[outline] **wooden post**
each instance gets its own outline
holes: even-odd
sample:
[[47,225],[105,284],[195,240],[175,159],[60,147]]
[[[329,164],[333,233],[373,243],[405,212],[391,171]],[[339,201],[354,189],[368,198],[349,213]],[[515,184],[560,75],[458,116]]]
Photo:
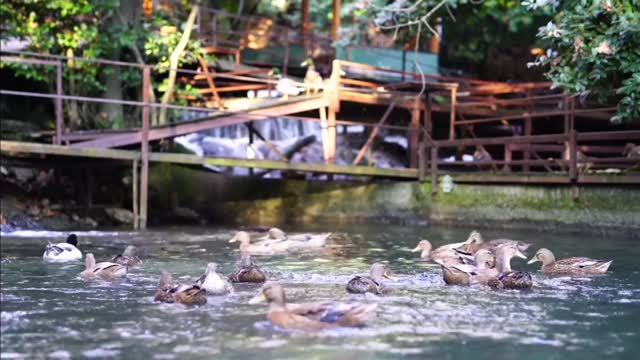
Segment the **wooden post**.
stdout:
[[329,164],[329,140],[326,108],[322,106],[319,110],[321,130],[322,143],[323,147],[323,155],[325,163]]
[[420,120],[420,116],[419,99],[414,100],[414,105],[411,111],[411,124],[409,133],[410,168],[417,168],[418,156],[417,152],[418,150]]
[[283,62],[283,69],[282,71],[283,77],[286,77],[288,73],[288,70],[290,54],[289,40],[290,38],[288,29],[285,30],[286,35],[285,46],[285,50]]
[[431,176],[432,192],[432,196],[436,195],[438,191],[437,177],[438,149],[434,144],[431,148],[431,165],[430,172]]
[[[530,116],[526,116],[528,117],[525,117],[525,136],[531,136],[532,134],[532,119]],[[531,152],[528,149],[523,152],[523,156],[524,160],[530,160],[531,156]],[[525,163],[523,166],[523,171],[526,172],[530,172],[530,165]],[[533,109],[529,109],[530,113],[534,110]]]
[[62,87],[62,65],[59,61],[56,66],[56,92],[55,109],[56,123],[54,145],[60,145],[61,143],[64,125],[63,118],[63,102],[62,98],[63,94]]
[[569,99],[569,95],[565,93],[565,95],[563,99],[564,121],[564,127],[563,129],[565,134],[568,134],[570,127],[570,118]]
[[341,7],[342,1],[340,0],[333,0],[333,19],[331,35],[333,40],[335,41],[339,39],[339,30],[341,26]]
[[377,124],[373,129],[366,142],[362,148],[361,148],[353,162],[354,166],[359,164],[362,159],[367,151],[371,149],[373,142],[379,131],[389,117],[394,108],[396,104],[395,102],[392,102],[387,109],[380,120]]
[[212,46],[217,47],[217,15],[215,14],[212,15],[211,24],[212,32],[212,36],[211,43],[212,41]]
[[426,173],[426,154],[425,152],[426,148],[425,143],[426,140],[420,142],[418,150],[418,180],[423,183]]
[[336,112],[333,107],[329,107],[327,123],[328,129],[328,164],[335,164],[336,145],[337,141],[336,124]]
[[301,29],[300,29],[302,36],[302,41],[305,51],[306,56],[310,56],[310,38],[309,40],[310,28],[310,0],[302,0],[301,9],[301,13],[302,17],[301,22]]
[[511,170],[510,163],[512,160],[512,150],[510,144],[506,143],[505,145],[504,154],[504,159],[506,163],[505,164],[503,168],[504,171],[510,172]]
[[571,182],[575,182],[577,179],[577,155],[576,132],[572,129],[569,133],[569,175]]
[[140,208],[139,229],[146,229],[147,217],[148,187],[149,165],[149,146],[148,142],[149,128],[149,105],[150,93],[149,95],[151,81],[150,78],[150,67],[145,65],[143,72],[143,98],[144,106],[142,112],[141,154],[142,156],[142,163],[140,180]]
[[451,87],[451,99],[450,120],[450,130],[449,139],[454,141],[455,137],[455,125],[456,113],[457,91],[457,87],[453,87],[452,89]]
[[132,196],[134,220],[133,226],[136,231],[139,227],[139,219],[138,200],[139,202],[138,195],[138,189],[139,185],[138,174],[139,171],[138,166],[138,160],[134,160],[132,164]]
[[329,81],[323,93],[326,98],[329,105],[328,108],[327,131],[327,145],[326,149],[327,163],[331,164],[335,163],[336,143],[337,136],[336,131],[336,113],[340,111],[340,100],[338,91],[340,82],[341,65],[339,60],[334,60],[332,64],[332,73]]

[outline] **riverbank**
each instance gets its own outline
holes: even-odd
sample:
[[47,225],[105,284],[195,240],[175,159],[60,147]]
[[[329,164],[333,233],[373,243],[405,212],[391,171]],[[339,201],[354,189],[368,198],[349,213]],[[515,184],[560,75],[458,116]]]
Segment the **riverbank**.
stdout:
[[318,222],[337,223],[362,223],[366,222],[427,225],[436,224],[473,226],[478,228],[531,229],[565,232],[590,232],[625,233],[632,237],[640,237],[640,188],[636,186],[572,186],[497,185],[455,184],[450,193],[440,191],[437,196],[431,197],[431,183],[384,181],[369,182],[359,181],[311,181],[299,179],[280,179],[233,178],[189,168],[162,165],[152,169],[151,184],[155,194],[159,194],[150,210],[151,217],[166,204],[184,206],[195,210],[210,222],[242,224],[282,224],[293,223],[306,224]]

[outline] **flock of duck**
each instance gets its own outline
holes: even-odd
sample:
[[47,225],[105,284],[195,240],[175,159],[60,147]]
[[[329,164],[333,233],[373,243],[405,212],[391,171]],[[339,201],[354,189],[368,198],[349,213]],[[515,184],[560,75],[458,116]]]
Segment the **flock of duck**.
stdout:
[[[234,292],[233,283],[263,284],[256,296],[249,303],[269,302],[270,306],[267,316],[271,323],[282,328],[313,331],[341,327],[362,326],[377,307],[377,303],[367,304],[341,303],[332,301],[301,304],[287,303],[283,285],[269,278],[252,260],[251,255],[271,255],[282,254],[295,250],[319,248],[324,246],[331,234],[287,234],[278,228],[271,228],[267,234],[253,242],[249,233],[241,231],[229,240],[230,244],[239,241],[240,257],[236,271],[227,276],[218,275],[216,263],[209,263],[203,275],[192,284],[177,284],[169,272],[162,271],[154,301],[168,303],[178,303],[190,306],[206,304],[209,295],[226,295]],[[478,231],[473,231],[466,241],[442,246],[434,249],[428,240],[421,240],[413,251],[420,252],[422,260],[435,262],[441,266],[443,279],[447,285],[487,286],[497,289],[530,289],[533,283],[530,273],[511,269],[510,261],[515,256],[526,259],[524,252],[532,244],[508,239],[496,239],[485,242]],[[550,250],[541,247],[528,263],[542,262],[541,271],[547,274],[583,276],[606,273],[612,260],[596,260],[584,257],[574,257],[557,260]],[[89,281],[97,279],[109,281],[125,277],[130,268],[143,265],[135,246],[129,245],[123,253],[112,257],[110,261],[96,263],[93,253],[87,253],[85,257],[86,269],[78,275],[83,279]],[[392,279],[383,263],[373,263],[368,276],[355,276],[346,285],[346,291],[353,294],[385,294],[388,290],[384,283],[386,278]],[[66,242],[47,245],[43,257],[47,262],[61,262],[82,260],[82,253],[78,248],[78,237],[71,233]]]

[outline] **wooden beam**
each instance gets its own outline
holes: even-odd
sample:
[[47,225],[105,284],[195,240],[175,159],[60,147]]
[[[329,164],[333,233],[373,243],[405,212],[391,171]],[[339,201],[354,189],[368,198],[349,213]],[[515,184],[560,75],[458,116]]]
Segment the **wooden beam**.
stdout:
[[[146,229],[147,222],[148,200],[149,165],[149,137],[150,115],[150,106],[143,106],[142,113],[141,148],[141,162],[142,160],[140,179],[140,198],[139,229]],[[149,104],[150,98],[151,84],[150,67],[145,65],[143,72],[143,101],[145,104]]]
[[409,133],[408,135],[409,139],[409,153],[410,167],[414,168],[417,167],[418,156],[417,152],[420,133],[419,131],[420,123],[420,117],[419,100],[416,98],[414,107],[411,111],[411,121]]
[[341,15],[342,1],[340,0],[333,0],[333,18],[331,36],[332,36],[332,40],[336,41],[339,40],[339,32],[341,25]]
[[395,103],[391,103],[376,126],[372,131],[366,142],[360,150],[357,155],[353,162],[353,165],[358,165],[365,155],[368,150],[371,146],[381,127],[386,121],[395,107]]
[[21,142],[2,140],[0,143],[0,151],[7,153],[25,153],[69,156],[78,157],[101,158],[124,160],[136,160],[140,158],[140,153],[136,151],[90,148],[78,148],[66,146],[35,143]]

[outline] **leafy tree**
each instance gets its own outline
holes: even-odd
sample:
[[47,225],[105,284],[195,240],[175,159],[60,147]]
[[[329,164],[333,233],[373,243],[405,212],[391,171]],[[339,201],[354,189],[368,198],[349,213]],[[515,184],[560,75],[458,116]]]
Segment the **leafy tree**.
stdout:
[[559,6],[558,2],[553,0],[527,0],[522,4],[531,10],[540,7],[554,9],[556,13],[554,20],[540,29],[538,35],[548,46],[548,50],[528,66],[548,65],[549,69],[546,75],[558,86],[603,103],[617,103],[618,110],[612,121],[627,121],[640,119],[640,6],[636,0],[566,0]]

